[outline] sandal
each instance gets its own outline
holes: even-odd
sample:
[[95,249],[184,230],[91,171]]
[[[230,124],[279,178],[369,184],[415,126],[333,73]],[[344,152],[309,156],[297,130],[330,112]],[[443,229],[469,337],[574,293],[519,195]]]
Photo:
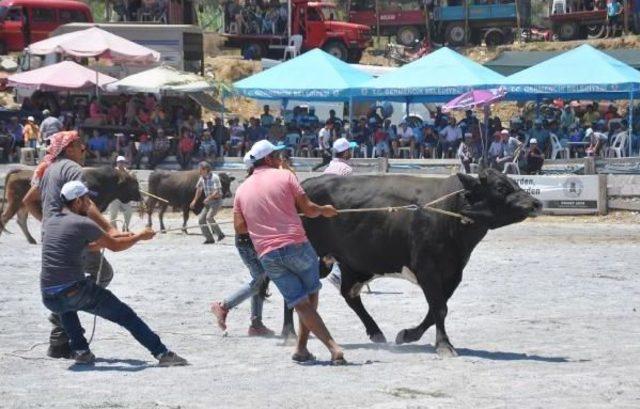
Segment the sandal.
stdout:
[[331,361],[331,365],[334,366],[343,366],[348,364],[348,362],[342,357],[340,358],[332,359]]

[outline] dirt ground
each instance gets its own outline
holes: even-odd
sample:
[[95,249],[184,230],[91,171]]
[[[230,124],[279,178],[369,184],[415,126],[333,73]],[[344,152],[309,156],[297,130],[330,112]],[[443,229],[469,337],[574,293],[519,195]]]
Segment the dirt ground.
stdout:
[[[20,234],[0,236],[0,274],[4,283],[0,292],[0,408],[209,408],[213,407],[256,408],[451,408],[636,408],[640,406],[640,269],[640,230],[636,214],[620,222],[606,218],[542,218],[490,232],[473,253],[462,283],[449,304],[448,331],[460,357],[440,360],[433,351],[434,329],[413,345],[370,344],[359,321],[328,282],[321,292],[321,312],[336,339],[344,346],[350,365],[342,367],[327,366],[328,354],[315,339],[310,347],[320,361],[313,365],[299,365],[288,359],[293,349],[278,338],[264,339],[248,338],[249,303],[243,304],[230,313],[228,337],[222,337],[207,309],[210,301],[227,296],[249,277],[229,237],[221,245],[201,246],[202,236],[168,233],[123,253],[106,255],[117,271],[110,289],[139,313],[170,347],[190,360],[190,367],[163,369],[122,329],[99,318],[92,349],[99,359],[94,367],[76,368],[69,361],[44,358],[49,328],[46,310],[40,302],[38,280],[40,245],[28,245]],[[416,325],[426,314],[426,304],[419,288],[402,280],[384,279],[373,282],[371,294],[363,294],[363,301],[390,341],[399,330]],[[274,287],[272,296],[265,306],[265,323],[277,330],[282,323],[281,298]],[[92,330],[92,316],[80,314],[88,334]],[[31,221],[32,233],[39,238],[39,226]],[[179,226],[180,221],[172,217],[167,226]],[[134,217],[134,228],[144,224]],[[9,229],[16,232],[15,222],[10,222]],[[228,212],[219,219],[228,220]]]

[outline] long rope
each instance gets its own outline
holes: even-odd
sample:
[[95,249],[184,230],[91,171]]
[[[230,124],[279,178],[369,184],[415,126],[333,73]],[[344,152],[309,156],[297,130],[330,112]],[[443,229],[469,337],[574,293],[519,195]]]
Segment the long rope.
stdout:
[[[447,194],[432,201],[427,203],[421,207],[415,204],[400,206],[379,207],[365,208],[343,209],[337,210],[337,214],[377,212],[388,212],[390,213],[400,211],[415,211],[420,209],[440,214],[459,219],[462,224],[470,224],[474,222],[472,219],[459,213],[433,207],[434,205],[446,200],[451,197],[465,191],[465,189],[461,189]],[[168,229],[163,230],[164,234],[175,231],[180,231],[203,227],[212,225],[207,223]],[[211,224],[232,224],[234,220],[226,220],[213,223]],[[303,213],[297,214],[302,217],[306,217]]]

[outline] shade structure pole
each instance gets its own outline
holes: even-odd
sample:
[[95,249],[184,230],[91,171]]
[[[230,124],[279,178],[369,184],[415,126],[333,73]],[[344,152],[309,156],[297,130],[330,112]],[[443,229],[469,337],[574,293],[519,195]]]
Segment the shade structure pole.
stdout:
[[538,94],[536,97],[535,113],[536,115],[535,119],[538,119],[540,116],[540,110],[541,98]]
[[[485,166],[487,165],[486,160],[488,152],[489,138],[489,123],[490,111],[490,107],[488,104],[484,106],[484,127],[483,125],[484,130],[481,134],[482,150],[482,156],[481,163]],[[484,137],[482,134],[484,132]]]
[[409,116],[410,110],[410,99],[408,98],[406,99],[405,108],[405,122]]
[[221,94],[221,111],[220,115],[221,117],[221,121],[224,127],[225,119],[224,115],[225,111],[225,95],[224,90]]
[[633,90],[631,90],[629,96],[629,122],[628,126],[629,138],[629,156],[630,158],[633,154],[633,115],[634,105],[633,107],[634,99],[634,94]]
[[351,134],[352,130],[353,129],[351,129],[353,121],[354,111],[353,113],[354,108],[354,104],[353,97],[351,96],[349,97],[348,106],[348,110],[349,114],[348,119],[349,117],[349,128]]

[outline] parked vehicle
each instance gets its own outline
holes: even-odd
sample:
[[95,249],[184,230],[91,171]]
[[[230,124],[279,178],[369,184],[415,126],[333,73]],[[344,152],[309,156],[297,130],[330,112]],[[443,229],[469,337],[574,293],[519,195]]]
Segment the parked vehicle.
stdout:
[[306,0],[289,0],[289,3],[276,6],[269,5],[267,10],[260,10],[253,5],[245,6],[235,17],[226,12],[222,35],[226,38],[226,46],[240,48],[244,56],[256,59],[264,57],[283,58],[285,49],[296,36],[302,36],[301,51],[320,48],[344,61],[356,63],[361,59],[364,49],[371,44],[371,33],[369,27],[336,20],[336,9],[334,4],[322,2],[310,2]]
[[21,51],[31,43],[48,38],[50,33],[61,25],[74,22],[92,22],[93,18],[90,9],[87,4],[78,1],[66,0],[0,0],[0,55],[13,51]]
[[385,57],[395,62],[396,64],[403,65],[418,59],[430,53],[433,49],[426,37],[421,41],[416,40],[411,46],[406,46],[398,44],[392,43],[387,44],[385,53]]
[[[559,1],[555,0],[549,18],[553,33],[562,41],[592,38],[601,38],[606,35],[607,17],[606,6],[598,8],[595,4],[591,10],[574,10],[568,7],[566,1]],[[640,15],[633,7],[634,2],[628,1],[629,14],[628,19],[629,29],[636,33],[640,33]],[[622,30],[624,23],[624,11],[618,23],[618,30]]]
[[518,14],[520,15],[520,24],[523,28],[529,26],[531,10],[530,0],[518,0],[518,4],[513,0],[498,0],[492,3],[481,0],[428,0],[424,2],[416,0],[349,0],[348,5],[349,21],[367,25],[384,36],[395,36],[398,43],[409,46],[416,40],[422,38],[429,31],[432,41],[446,43],[451,46],[459,46],[469,42],[476,44],[484,43],[493,46],[512,41],[517,24]]

